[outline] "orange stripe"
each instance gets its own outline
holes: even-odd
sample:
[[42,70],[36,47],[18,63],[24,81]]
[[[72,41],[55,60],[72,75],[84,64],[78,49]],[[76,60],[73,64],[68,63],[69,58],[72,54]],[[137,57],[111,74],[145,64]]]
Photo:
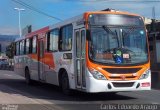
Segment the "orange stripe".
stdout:
[[54,69],[55,67],[54,61],[54,57],[52,53],[45,53],[44,56],[44,58],[40,58],[42,59],[38,60],[38,55],[36,54],[32,54],[28,55],[30,58],[36,60],[38,62],[40,62],[44,64],[49,66],[50,67]]

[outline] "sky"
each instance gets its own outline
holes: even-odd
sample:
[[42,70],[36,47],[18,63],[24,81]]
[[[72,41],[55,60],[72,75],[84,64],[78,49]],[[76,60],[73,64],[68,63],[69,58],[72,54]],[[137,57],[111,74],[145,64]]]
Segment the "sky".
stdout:
[[[128,1],[122,0],[0,0],[0,35],[15,35],[19,34],[18,19],[18,11],[14,10],[14,8],[22,8],[26,10],[21,12],[21,27],[23,28],[28,25],[32,25],[34,31],[35,30],[40,29],[40,28],[60,22],[59,20],[53,18],[36,12],[32,10],[31,10],[25,6],[19,4],[13,1],[20,1],[25,3],[33,8],[35,8],[47,14],[63,20],[79,15],[86,11],[93,11],[102,10],[108,8],[116,9],[117,10],[126,11],[139,14],[145,17],[152,18],[152,8],[155,7],[155,15],[156,19],[160,19],[160,5],[160,0],[148,0],[153,2],[136,2],[141,0],[126,0]],[[144,1],[149,1],[147,0],[142,0]],[[159,1],[159,2],[154,2],[155,1]]]

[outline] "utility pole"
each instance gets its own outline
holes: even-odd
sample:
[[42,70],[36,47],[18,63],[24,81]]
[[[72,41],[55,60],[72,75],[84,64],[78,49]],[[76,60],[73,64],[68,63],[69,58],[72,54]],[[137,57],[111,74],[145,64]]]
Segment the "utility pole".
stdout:
[[20,37],[22,37],[21,26],[21,11],[25,11],[25,9],[19,8],[13,8],[18,11],[19,15],[19,33]]
[[155,8],[153,5],[152,10],[152,18],[155,19],[156,19]]
[[152,10],[152,31],[156,32],[154,31],[156,31],[156,27],[155,24],[156,20],[155,7],[153,5]]

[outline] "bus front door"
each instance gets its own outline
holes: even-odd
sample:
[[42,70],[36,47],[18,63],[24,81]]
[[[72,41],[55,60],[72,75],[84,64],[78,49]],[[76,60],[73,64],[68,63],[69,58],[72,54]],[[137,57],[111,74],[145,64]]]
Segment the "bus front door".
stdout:
[[44,66],[44,50],[45,52],[44,45],[44,40],[43,39],[39,39],[38,44],[38,70],[39,80],[44,81],[45,81],[44,68],[45,64]]
[[75,49],[76,55],[75,62],[76,66],[75,71],[76,76],[75,74],[76,78],[76,87],[80,89],[85,89],[86,85],[85,73],[86,69],[85,56],[85,45],[86,39],[85,35],[86,37],[85,29],[81,28],[83,29],[76,29],[75,32],[75,40],[76,44]]

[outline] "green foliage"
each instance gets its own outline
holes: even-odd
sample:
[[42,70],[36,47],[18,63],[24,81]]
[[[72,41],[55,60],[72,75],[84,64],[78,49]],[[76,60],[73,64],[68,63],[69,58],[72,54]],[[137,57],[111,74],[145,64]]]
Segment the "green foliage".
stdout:
[[13,42],[8,46],[6,48],[6,56],[7,56],[11,59],[13,59],[15,51],[15,49],[14,42]]

